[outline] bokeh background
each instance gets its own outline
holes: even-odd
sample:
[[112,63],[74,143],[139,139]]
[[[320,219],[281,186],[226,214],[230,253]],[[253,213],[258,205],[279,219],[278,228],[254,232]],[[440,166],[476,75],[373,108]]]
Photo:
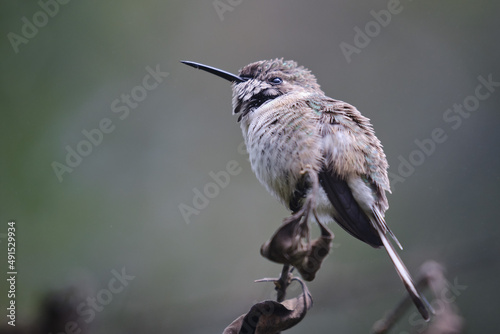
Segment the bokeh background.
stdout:
[[[377,13],[388,8],[389,1],[207,1],[74,1],[50,7],[54,16],[39,14],[42,5],[34,1],[3,2],[0,6],[0,108],[1,112],[0,257],[0,331],[6,330],[7,282],[7,221],[17,221],[17,327],[39,328],[48,312],[39,310],[50,299],[76,305],[98,296],[107,303],[99,304],[91,321],[89,315],[75,318],[88,333],[218,333],[255,302],[273,297],[272,284],[252,283],[255,279],[278,275],[281,267],[262,258],[258,251],[288,213],[258,182],[249,167],[236,117],[231,116],[231,92],[228,82],[178,63],[184,58],[235,72],[249,62],[278,57],[290,58],[311,69],[327,95],[352,103],[372,121],[391,165],[393,191],[386,220],[405,247],[400,254],[416,277],[421,264],[432,258],[447,267],[447,280],[462,287],[454,302],[465,319],[468,334],[498,331],[499,220],[498,215],[500,176],[499,124],[500,87],[493,85],[491,94],[464,117],[446,111],[475,94],[479,76],[500,83],[499,1],[402,1],[388,23],[372,31],[370,41],[347,59],[340,46],[343,42],[355,46],[356,26],[364,31]],[[289,333],[364,333],[406,294],[385,252],[362,244],[334,225],[335,248],[309,287],[316,303],[304,320]],[[67,146],[75,149],[86,138],[81,131],[97,129],[104,118],[113,126],[72,171],[56,177],[53,162],[66,164]],[[219,188],[202,208],[185,219],[179,208],[193,207],[196,192],[213,181],[210,172],[225,171],[230,160],[240,168],[225,187]],[[447,139],[423,156],[415,141],[428,139],[440,127]],[[166,72],[156,87],[139,95],[148,69]],[[119,293],[107,294],[114,270],[132,276]],[[413,310],[409,310],[393,333],[404,333],[421,328],[411,321]],[[141,98],[125,116],[123,96],[133,93]],[[410,158],[417,162],[401,180],[400,166]],[[39,23],[38,32],[24,28],[30,38],[22,39],[25,20]]]

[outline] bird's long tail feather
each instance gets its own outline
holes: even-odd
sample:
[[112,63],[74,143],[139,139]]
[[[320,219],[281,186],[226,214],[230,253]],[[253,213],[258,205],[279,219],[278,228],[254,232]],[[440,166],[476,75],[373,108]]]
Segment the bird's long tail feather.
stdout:
[[409,272],[401,259],[397,253],[393,246],[387,238],[385,233],[379,229],[377,229],[379,236],[382,241],[384,246],[392,261],[398,274],[401,279],[413,302],[424,319],[427,321],[430,319],[430,313],[428,303],[425,299],[425,297],[421,296],[414,284]]

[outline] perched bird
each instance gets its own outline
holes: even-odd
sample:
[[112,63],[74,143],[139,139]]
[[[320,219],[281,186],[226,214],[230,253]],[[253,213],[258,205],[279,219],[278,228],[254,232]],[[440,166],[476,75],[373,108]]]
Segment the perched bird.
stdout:
[[255,62],[243,67],[237,75],[212,67],[189,61],[181,61],[187,65],[209,72],[232,82],[233,95],[232,100],[233,114],[237,115],[244,137],[252,168],[261,183],[292,212],[297,212],[303,208],[306,199],[313,189],[313,180],[320,181],[314,207],[319,219],[329,221],[333,220],[354,237],[376,248],[385,247],[399,275],[418,310],[426,321],[430,316],[427,303],[417,290],[408,271],[387,236],[388,234],[401,247],[384,220],[384,213],[389,208],[385,192],[391,190],[387,172],[388,164],[380,142],[376,136],[368,118],[364,117],[355,107],[345,102],[327,97],[310,71],[293,61],[276,59]]

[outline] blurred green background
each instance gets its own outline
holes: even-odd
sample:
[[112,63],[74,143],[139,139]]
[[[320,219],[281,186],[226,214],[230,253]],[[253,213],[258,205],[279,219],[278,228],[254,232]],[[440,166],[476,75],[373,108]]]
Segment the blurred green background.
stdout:
[[[182,59],[197,61],[234,72],[250,62],[278,57],[293,59],[313,71],[326,94],[351,103],[371,119],[391,166],[393,191],[386,220],[405,247],[401,255],[415,276],[421,264],[431,258],[447,266],[447,278],[466,287],[455,301],[465,319],[468,333],[493,332],[498,329],[499,222],[498,215],[500,176],[499,124],[500,86],[464,116],[446,111],[456,104],[473,103],[479,76],[500,83],[499,1],[402,1],[386,24],[369,24],[377,13],[388,8],[388,1],[218,1],[218,14],[213,1],[73,1],[48,8],[52,15],[40,14],[41,4],[34,1],[3,2],[0,6],[0,86],[1,133],[0,234],[0,302],[2,329],[6,323],[7,286],[7,221],[16,220],[17,272],[16,302],[18,326],[35,326],[42,316],[39,309],[45,294],[75,286],[78,303],[94,297],[108,298],[87,325],[89,333],[217,333],[257,301],[273,297],[272,285],[252,280],[278,275],[281,267],[260,257],[259,250],[288,213],[256,180],[241,146],[242,138],[236,118],[231,116],[231,88],[225,81],[178,63]],[[288,333],[367,333],[371,325],[406,294],[385,252],[362,244],[334,225],[335,247],[314,281],[308,285],[316,303],[305,319]],[[210,174],[225,170],[229,161],[235,161],[241,170],[197,213],[184,220],[179,207],[192,206],[196,191],[213,181]],[[66,164],[67,146],[76,150],[79,146],[88,155],[58,179],[53,162]],[[343,42],[355,46],[356,26],[364,31],[367,24],[372,30],[368,41],[347,59],[340,46]],[[447,137],[428,154],[420,153],[416,141],[424,141],[439,127]],[[133,276],[119,293],[107,294],[114,270]],[[98,145],[85,146],[83,132],[97,129],[108,118],[108,132],[94,138]],[[413,308],[393,333],[418,330],[409,320]],[[408,176],[397,178],[403,160],[416,162]],[[145,91],[143,80],[153,70],[170,73],[145,83],[152,89]],[[126,106],[127,95],[137,99]],[[33,31],[26,22],[39,24]]]

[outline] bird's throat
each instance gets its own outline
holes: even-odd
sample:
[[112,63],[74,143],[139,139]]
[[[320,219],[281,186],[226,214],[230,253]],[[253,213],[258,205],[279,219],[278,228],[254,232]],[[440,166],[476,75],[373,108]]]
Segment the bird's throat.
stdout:
[[266,93],[266,91],[263,91],[259,93],[252,96],[249,101],[243,103],[243,107],[240,115],[238,118],[238,122],[240,122],[243,117],[247,115],[247,114],[260,107],[264,104],[282,95],[271,95]]

